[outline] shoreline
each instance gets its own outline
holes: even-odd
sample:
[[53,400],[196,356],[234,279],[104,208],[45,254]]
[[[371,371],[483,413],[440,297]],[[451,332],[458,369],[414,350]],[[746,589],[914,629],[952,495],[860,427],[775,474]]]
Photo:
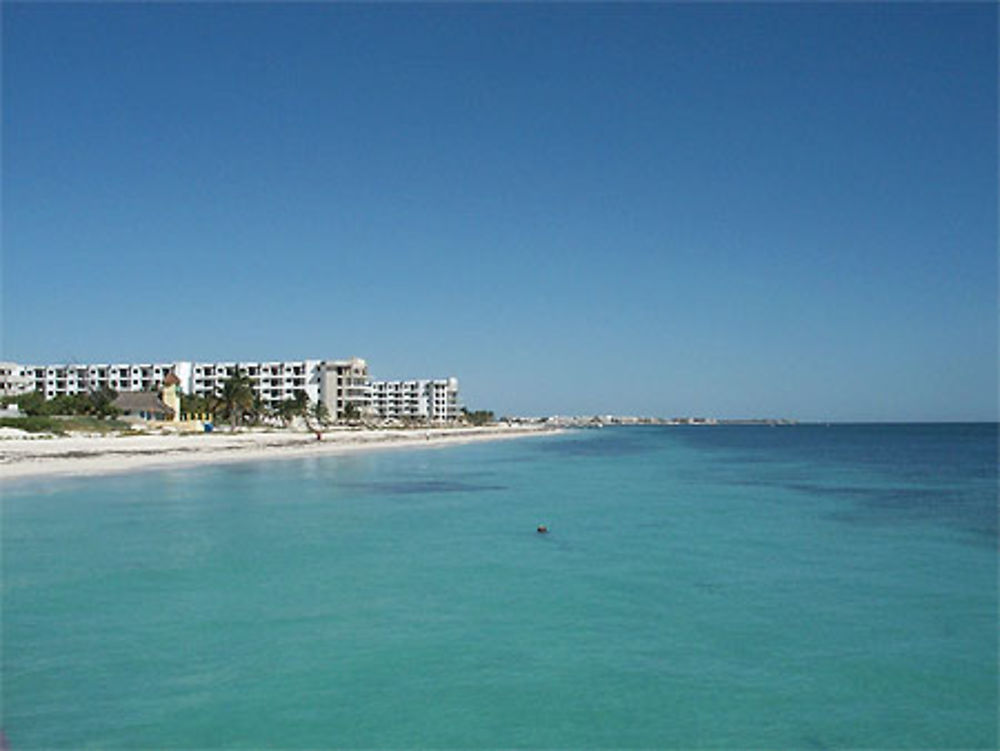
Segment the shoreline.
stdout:
[[317,440],[314,433],[250,431],[245,432],[127,436],[75,436],[48,438],[20,438],[0,440],[0,482],[41,480],[68,477],[97,476],[227,463],[264,461],[344,454],[360,451],[405,448],[437,448],[478,442],[557,434],[562,431],[550,428],[519,426],[491,426],[487,427],[411,429],[407,430],[336,429],[323,432],[323,440]]

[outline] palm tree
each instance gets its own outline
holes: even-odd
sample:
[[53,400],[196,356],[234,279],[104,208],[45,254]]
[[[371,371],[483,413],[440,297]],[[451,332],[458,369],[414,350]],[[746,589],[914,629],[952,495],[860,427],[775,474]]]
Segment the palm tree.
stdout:
[[113,403],[118,394],[113,390],[106,386],[102,387],[88,394],[90,412],[94,415],[102,418],[109,417],[113,417],[120,413],[120,410],[113,405]]
[[326,426],[330,420],[330,413],[328,407],[322,400],[318,400],[315,405],[312,411],[312,415],[321,426]]
[[307,393],[303,390],[297,390],[294,394],[292,401],[293,407],[293,415],[308,418],[309,399]]
[[352,403],[347,403],[343,410],[343,418],[348,422],[353,422],[359,420],[361,416],[360,410],[356,404]]
[[247,410],[252,408],[254,396],[250,379],[244,371],[237,371],[223,384],[220,397],[229,417],[231,426],[234,430],[238,422],[242,420],[243,413]]
[[330,414],[327,406],[322,400],[318,400],[312,407],[306,399],[306,406],[304,410],[301,414],[305,421],[307,429],[317,434],[317,438],[321,438],[321,432],[329,423]]
[[297,390],[294,394],[292,398],[286,399],[277,405],[277,413],[284,423],[286,427],[290,426],[295,417],[301,417],[306,420],[307,428],[311,428],[308,423],[309,413],[309,399],[307,393],[302,390]]
[[263,419],[271,417],[273,412],[270,406],[260,394],[254,392],[250,412],[254,424],[260,424]]
[[290,425],[296,413],[296,407],[294,399],[286,399],[279,403],[276,408],[277,413],[286,428]]

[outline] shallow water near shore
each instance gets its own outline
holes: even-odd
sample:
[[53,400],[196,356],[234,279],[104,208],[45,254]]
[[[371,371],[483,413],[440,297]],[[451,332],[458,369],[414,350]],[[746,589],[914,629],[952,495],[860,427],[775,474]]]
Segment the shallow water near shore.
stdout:
[[993,748],[997,746],[997,429],[995,425],[610,428],[433,450],[384,451],[19,485],[3,497],[3,724],[10,748],[626,748]]

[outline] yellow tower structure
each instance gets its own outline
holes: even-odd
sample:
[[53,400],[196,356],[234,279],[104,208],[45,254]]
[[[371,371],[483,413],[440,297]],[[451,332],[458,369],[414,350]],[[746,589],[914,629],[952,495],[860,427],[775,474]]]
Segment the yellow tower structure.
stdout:
[[181,381],[172,370],[164,379],[161,399],[166,407],[173,411],[172,417],[168,419],[174,422],[179,422],[181,414],[181,391],[180,387]]

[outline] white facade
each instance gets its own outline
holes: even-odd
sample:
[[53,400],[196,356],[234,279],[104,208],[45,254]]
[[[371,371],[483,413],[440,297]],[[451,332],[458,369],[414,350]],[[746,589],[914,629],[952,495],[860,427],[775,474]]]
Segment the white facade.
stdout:
[[371,408],[375,416],[389,420],[414,420],[436,422],[446,422],[458,419],[460,412],[460,406],[458,400],[458,382],[456,378],[431,380],[376,381],[371,384]]
[[162,387],[163,380],[173,367],[174,363],[145,363],[141,364],[80,364],[37,366],[29,366],[25,368],[33,382],[33,390],[43,394],[47,400],[58,395],[84,393],[98,390],[105,387],[118,391],[134,391],[153,390]]
[[320,397],[325,404],[331,417],[339,419],[349,416],[348,412],[352,407],[356,417],[369,417],[371,413],[371,383],[366,362],[360,358],[352,358],[348,360],[330,361],[321,363],[320,372]]
[[[107,388],[117,391],[149,391],[161,389],[166,375],[173,371],[180,380],[182,393],[203,396],[219,394],[225,381],[238,370],[247,374],[250,379],[254,392],[264,403],[272,405],[293,397],[301,389],[315,402],[319,399],[320,377],[322,361],[314,360],[278,362],[217,362],[213,363],[181,361],[167,363],[16,366],[7,369],[18,368],[25,373],[26,391],[39,391],[47,400],[62,394],[76,394]],[[2,388],[3,369],[0,365],[0,388]],[[12,388],[12,379],[8,377],[8,387]]]
[[294,397],[297,391],[304,391],[312,403],[319,399],[321,361],[314,360],[296,361],[246,362],[178,362],[176,372],[181,381],[182,392],[199,396],[220,395],[225,382],[237,372],[243,372],[249,377],[254,394],[265,404],[272,406]]
[[0,362],[0,397],[9,396],[14,396],[30,392],[35,390],[33,377],[29,374],[28,369],[15,363],[7,362]]

